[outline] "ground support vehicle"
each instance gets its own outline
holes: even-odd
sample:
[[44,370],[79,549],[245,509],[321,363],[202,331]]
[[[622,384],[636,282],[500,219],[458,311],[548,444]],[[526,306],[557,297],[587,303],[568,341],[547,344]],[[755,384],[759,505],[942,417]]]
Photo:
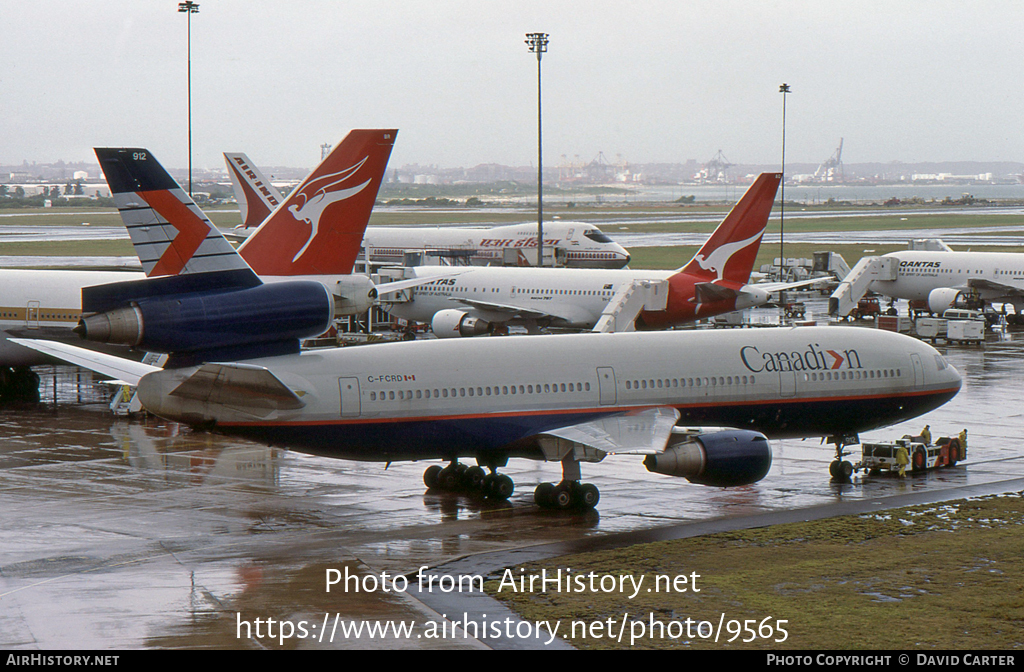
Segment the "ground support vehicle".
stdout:
[[941,437],[934,444],[926,445],[919,437],[905,436],[893,442],[862,443],[862,460],[854,466],[854,471],[865,470],[871,475],[878,475],[884,471],[898,472],[899,467],[896,461],[897,452],[900,446],[906,447],[910,461],[906,471],[916,473],[942,467],[951,467],[967,457],[966,446],[962,446],[959,437]]

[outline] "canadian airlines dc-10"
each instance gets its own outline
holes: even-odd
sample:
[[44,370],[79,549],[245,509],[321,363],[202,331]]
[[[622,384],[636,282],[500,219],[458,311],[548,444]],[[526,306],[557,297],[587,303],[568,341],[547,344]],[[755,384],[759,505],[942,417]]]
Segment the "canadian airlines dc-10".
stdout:
[[[517,266],[536,266],[537,228],[535,224],[523,223],[491,227],[465,226],[427,227],[367,226],[360,258],[368,258],[373,268],[385,264],[402,264],[407,252],[452,256],[475,265],[501,265],[507,263],[506,254],[511,251]],[[570,268],[622,268],[630,261],[629,253],[595,226],[581,222],[550,221],[544,223],[544,246],[562,256],[560,264]],[[282,195],[244,153],[224,153],[225,160],[243,220],[239,233],[259,225],[283,200]]]
[[[543,327],[593,329],[616,297],[622,297],[640,282],[663,284],[663,302],[654,309],[644,309],[634,321],[638,329],[662,329],[721,314],[767,303],[772,292],[806,285],[814,282],[747,284],[773,204],[781,175],[766,172],[759,177],[689,262],[677,270],[508,268],[492,267],[471,268],[392,296],[381,292],[381,301],[391,315],[408,320],[429,323],[438,338],[481,335],[507,325],[525,326],[531,332]],[[437,267],[406,268],[405,278],[429,279],[443,272]]]
[[[502,499],[513,494],[513,481],[496,470],[515,457],[562,462],[563,481],[538,485],[534,497],[539,505],[556,508],[593,507],[600,497],[595,486],[580,483],[580,462],[598,462],[608,453],[640,454],[650,471],[713,486],[748,485],[766,476],[772,462],[768,438],[850,435],[912,418],[935,408],[956,395],[962,383],[959,373],[931,346],[900,334],[865,328],[801,327],[713,332],[679,331],[420,341],[334,349],[165,370],[58,343],[17,342],[135,385],[144,407],[160,417],[280,446],[338,458],[381,461],[441,459],[451,461],[448,467],[430,466],[423,477],[428,487],[451,487],[461,483]],[[681,427],[729,427],[695,436]],[[477,467],[459,465],[459,458],[475,458]]]

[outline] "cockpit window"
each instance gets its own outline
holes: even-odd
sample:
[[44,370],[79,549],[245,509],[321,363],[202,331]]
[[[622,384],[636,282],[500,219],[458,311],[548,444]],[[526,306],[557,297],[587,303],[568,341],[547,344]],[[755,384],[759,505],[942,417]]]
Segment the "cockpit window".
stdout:
[[935,355],[935,358],[938,371],[942,371],[947,367],[947,363],[945,359],[940,355]]
[[604,233],[597,229],[591,229],[584,232],[585,237],[600,243],[612,243],[613,241]]

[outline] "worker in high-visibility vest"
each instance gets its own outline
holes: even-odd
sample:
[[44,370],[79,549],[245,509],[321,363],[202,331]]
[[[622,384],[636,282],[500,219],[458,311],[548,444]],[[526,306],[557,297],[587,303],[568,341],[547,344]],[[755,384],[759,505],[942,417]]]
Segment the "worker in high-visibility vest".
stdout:
[[906,446],[900,443],[896,453],[896,463],[898,467],[898,474],[899,478],[905,478],[905,474],[906,468],[909,463],[909,455]]
[[932,438],[930,430],[930,425],[926,424],[921,433],[922,442],[927,446],[931,446]]

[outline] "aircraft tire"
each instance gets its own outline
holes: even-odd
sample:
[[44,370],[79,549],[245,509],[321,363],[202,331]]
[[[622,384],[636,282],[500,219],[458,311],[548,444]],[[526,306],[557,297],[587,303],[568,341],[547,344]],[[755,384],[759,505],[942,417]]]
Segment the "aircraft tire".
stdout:
[[460,473],[457,467],[458,465],[453,464],[442,469],[437,475],[437,484],[439,488],[448,491],[457,489],[460,481]]
[[429,489],[433,489],[438,487],[438,476],[443,468],[437,465],[432,465],[425,470],[423,477],[425,486]]
[[484,484],[487,474],[485,470],[479,466],[469,467],[462,475],[466,488],[475,491],[482,491],[484,488]]
[[580,484],[578,491],[579,506],[583,509],[594,509],[600,500],[600,494],[598,488],[592,484]]
[[551,508],[564,511],[574,507],[577,498],[574,496],[572,484],[561,483],[554,487],[551,497]]
[[536,504],[542,508],[550,508],[553,494],[555,487],[552,483],[546,482],[542,482],[536,488],[534,494],[534,500]]
[[507,500],[514,493],[514,483],[511,478],[506,475],[498,474],[492,474],[493,478],[490,483],[490,485],[487,489],[487,495],[496,499]]

